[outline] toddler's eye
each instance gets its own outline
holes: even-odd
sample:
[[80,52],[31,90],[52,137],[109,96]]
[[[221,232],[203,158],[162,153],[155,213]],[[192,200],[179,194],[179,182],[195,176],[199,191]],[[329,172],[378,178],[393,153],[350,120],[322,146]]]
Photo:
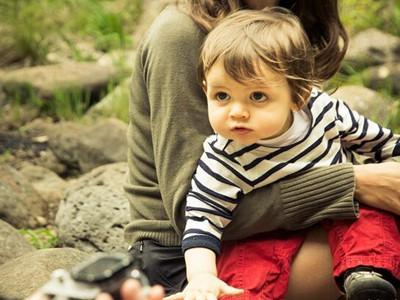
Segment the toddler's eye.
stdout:
[[223,92],[218,92],[217,94],[216,92],[215,98],[216,100],[221,101],[225,101],[230,99],[230,97],[227,93]]
[[264,93],[260,92],[254,92],[250,95],[250,99],[253,101],[258,102],[262,102],[267,100],[267,96]]

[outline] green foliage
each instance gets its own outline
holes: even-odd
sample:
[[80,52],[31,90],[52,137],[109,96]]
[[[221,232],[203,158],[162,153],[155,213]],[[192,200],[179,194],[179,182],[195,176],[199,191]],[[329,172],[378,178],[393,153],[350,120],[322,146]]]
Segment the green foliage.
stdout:
[[35,64],[43,63],[49,50],[50,44],[50,37],[55,29],[54,20],[47,18],[48,12],[53,10],[53,1],[19,0],[0,0],[0,9],[1,13],[0,26],[1,30],[0,39],[0,45],[7,44],[9,51],[13,51],[13,56],[27,59],[31,62]]
[[97,116],[106,117],[113,117],[121,120],[128,123],[129,119],[129,100],[130,96],[129,89],[130,80],[126,79],[117,86],[110,84],[108,88],[109,92],[105,98],[103,98],[102,102],[92,108],[89,112],[88,117],[99,117]]
[[95,43],[97,49],[104,51],[125,47],[130,41],[129,35],[134,28],[142,9],[142,0],[42,0],[0,0],[0,9],[1,13],[0,24],[0,48],[14,53],[0,53],[6,56],[11,56],[15,59],[25,59],[31,64],[41,64],[46,62],[46,57],[50,50],[56,47],[60,40],[64,40],[71,49],[74,56],[83,59],[75,45],[76,39],[87,40]]
[[347,29],[350,33],[354,33],[370,27],[379,27],[382,21],[381,19],[376,17],[378,13],[382,8],[385,2],[388,2],[388,0],[377,1],[375,0],[365,0],[361,1],[357,0],[345,0],[340,2],[340,14],[342,18],[344,24]]
[[361,1],[357,0],[342,0],[340,3],[340,14],[344,24],[349,33],[353,34],[365,29],[372,27],[376,27],[377,28],[393,34],[400,35],[400,0],[365,0]]
[[31,245],[38,249],[52,248],[57,246],[58,244],[58,238],[56,233],[54,230],[46,228],[40,228],[38,229],[20,229],[19,232],[29,241]]
[[0,165],[3,164],[7,163],[13,160],[13,156],[11,150],[7,149],[2,153],[0,151]]
[[82,117],[88,108],[90,103],[90,94],[88,91],[72,90],[58,90],[55,94],[53,99],[49,100],[42,100],[42,111],[56,119],[61,120],[73,120]]
[[394,132],[399,133],[400,131],[400,99],[396,99],[395,102],[395,108],[392,112],[391,116],[388,116],[387,125],[387,127],[392,129]]
[[69,31],[77,33],[82,36],[91,37],[95,42],[97,49],[104,51],[108,51],[113,49],[124,48],[130,41],[129,33],[132,31],[142,11],[142,1],[138,0],[130,0],[121,1],[121,7],[112,9],[112,4],[116,1],[76,0],[68,0],[64,2],[66,7],[74,17],[66,25]]

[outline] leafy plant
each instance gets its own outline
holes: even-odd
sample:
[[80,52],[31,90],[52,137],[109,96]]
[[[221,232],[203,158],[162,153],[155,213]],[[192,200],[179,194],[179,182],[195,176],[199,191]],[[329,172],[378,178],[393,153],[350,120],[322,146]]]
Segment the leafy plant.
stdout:
[[340,2],[340,14],[344,24],[351,35],[365,29],[372,27],[376,27],[377,28],[393,34],[400,35],[400,0],[365,0],[361,1],[357,0],[344,0]]
[[11,150],[7,149],[5,151],[1,153],[0,151],[0,165],[3,164],[10,162],[14,158],[12,154]]
[[[0,9],[1,13],[0,24],[0,66],[14,61],[25,60],[29,64],[45,64],[48,53],[53,49],[57,47],[60,41],[64,40],[71,49],[75,58],[79,56],[79,51],[75,46],[76,39],[89,40],[94,43],[99,50],[104,51],[125,47],[130,41],[130,35],[141,13],[142,7],[142,0],[121,0],[115,1],[95,0],[0,0]],[[118,7],[113,9],[108,7]]]
[[54,94],[54,98],[50,100],[41,100],[41,110],[52,117],[59,120],[70,120],[77,119],[83,116],[90,104],[90,91],[72,90],[59,90]]
[[37,229],[20,229],[19,231],[35,248],[39,249],[52,248],[57,246],[58,244],[58,238],[56,232],[52,229],[44,228],[41,228]]
[[50,47],[52,34],[55,30],[54,19],[48,17],[49,11],[53,11],[53,1],[17,0],[10,1],[8,0],[0,0],[0,9],[2,13],[0,24],[1,31],[0,40],[0,45],[6,44],[6,48],[8,52],[12,51],[13,53],[5,53],[15,59],[22,58],[26,59],[33,64],[39,64],[45,62],[47,53]]

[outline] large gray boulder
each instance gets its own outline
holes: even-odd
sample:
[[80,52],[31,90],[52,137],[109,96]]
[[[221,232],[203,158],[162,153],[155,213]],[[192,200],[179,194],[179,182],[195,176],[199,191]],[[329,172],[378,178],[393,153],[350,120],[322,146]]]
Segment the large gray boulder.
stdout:
[[40,196],[36,190],[32,186],[28,179],[23,176],[22,174],[12,167],[4,164],[5,165],[0,165],[0,218],[10,224],[17,228],[34,228],[43,225],[43,220],[46,220],[47,212],[47,204]]
[[2,85],[5,92],[9,94],[18,94],[26,97],[32,93],[38,97],[47,99],[54,98],[62,92],[67,92],[88,91],[93,94],[107,88],[108,84],[119,79],[121,75],[118,69],[111,66],[102,66],[96,63],[76,62],[71,63],[63,63],[59,64],[29,67],[13,70],[0,74],[0,85]]
[[29,134],[47,138],[49,148],[58,160],[67,167],[70,172],[79,174],[87,172],[101,165],[118,162],[126,161],[127,145],[126,136],[127,128],[127,124],[117,119],[111,118],[104,119],[102,118],[86,124],[70,122],[49,123],[45,122],[34,122],[25,127]]
[[85,130],[80,137],[79,144],[79,156],[78,160],[81,171],[85,173],[99,166],[106,164],[117,162],[122,162],[126,161],[127,153],[127,140],[126,136],[127,132],[127,124],[117,119],[109,118],[111,119],[106,119],[100,120]]
[[365,87],[361,86],[350,85],[341,87],[332,95],[335,97],[340,99],[344,101],[354,110],[372,120],[380,124],[384,124],[388,119],[391,115],[394,110],[395,106],[395,102],[381,94],[375,91]]
[[129,114],[128,112],[130,93],[130,78],[127,78],[119,84],[116,88],[103,98],[97,103],[91,107],[85,115],[86,118],[109,117],[113,117],[125,120],[127,119]]
[[352,66],[357,68],[395,62],[400,62],[400,38],[381,31],[375,28],[371,28],[357,34],[350,39],[349,48],[346,54],[345,61],[349,62]]
[[119,163],[103,166],[95,169],[80,178],[68,187],[65,198],[61,203],[56,218],[56,225],[58,229],[59,240],[62,245],[79,249],[86,252],[107,251],[126,251],[128,245],[124,242],[123,233],[123,229],[129,220],[129,211],[128,202],[124,194],[123,185],[127,168],[127,163]]
[[370,67],[363,71],[362,75],[364,84],[369,87],[373,89],[381,89],[387,92],[395,94],[400,96],[400,62],[395,63],[389,63],[374,67]]
[[25,176],[31,183],[34,189],[38,192],[42,199],[46,202],[48,209],[48,213],[47,215],[49,223],[53,223],[60,202],[64,196],[64,192],[67,186],[67,182],[61,178],[54,172],[41,166],[34,165],[30,163],[25,161],[19,167],[19,172]]
[[45,249],[39,250],[25,254],[7,262],[0,267],[0,299],[11,300],[15,300],[24,299],[45,284],[50,278],[51,273],[58,268],[69,269],[83,260],[88,257],[87,254],[75,249],[66,248],[60,249],[53,248],[55,249]]
[[36,250],[16,229],[4,221],[0,220],[0,265],[14,258],[18,257],[22,255]]

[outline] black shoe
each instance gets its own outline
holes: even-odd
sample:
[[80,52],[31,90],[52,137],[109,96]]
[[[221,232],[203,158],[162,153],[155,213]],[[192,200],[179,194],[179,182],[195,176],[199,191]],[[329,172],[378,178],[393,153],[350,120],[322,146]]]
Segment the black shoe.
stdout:
[[346,300],[397,300],[397,293],[395,287],[388,281],[384,279],[382,275],[376,272],[372,271],[354,271],[347,276],[344,282],[344,289],[346,293]]

